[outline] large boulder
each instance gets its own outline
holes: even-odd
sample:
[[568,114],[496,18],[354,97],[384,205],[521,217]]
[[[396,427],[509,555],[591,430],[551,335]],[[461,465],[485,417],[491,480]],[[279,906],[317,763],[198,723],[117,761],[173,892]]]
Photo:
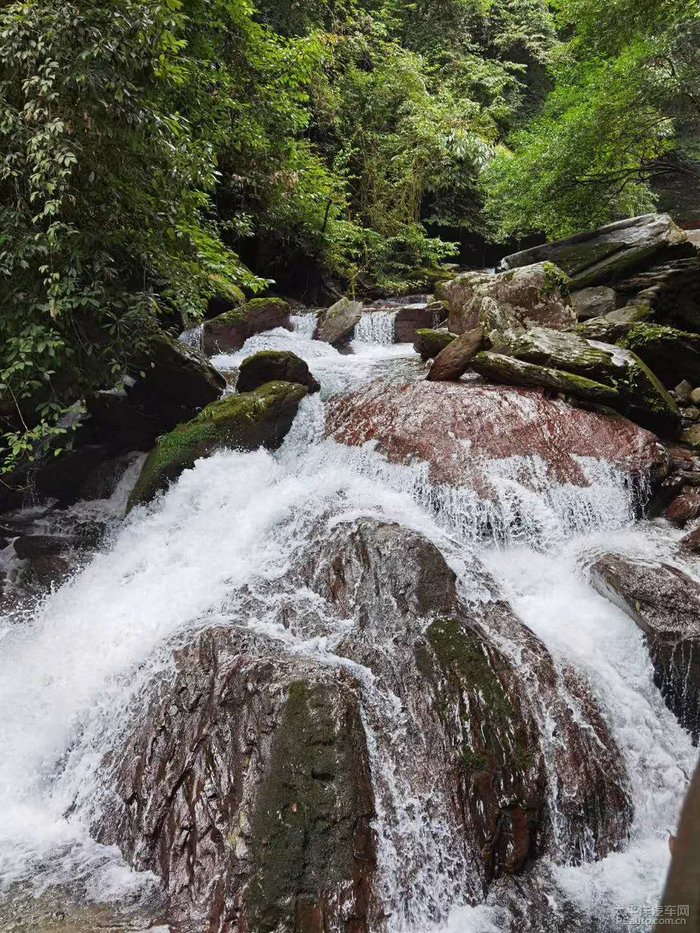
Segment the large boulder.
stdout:
[[336,441],[353,446],[372,444],[390,461],[403,464],[421,462],[428,465],[432,483],[471,488],[487,498],[491,495],[495,463],[513,459],[537,458],[552,482],[588,485],[580,458],[600,459],[634,477],[656,479],[666,472],[667,456],[654,436],[626,419],[573,408],[562,402],[548,398],[540,391],[458,383],[422,382],[401,386],[370,386],[356,393],[332,399],[328,408],[327,433]]
[[612,554],[599,558],[591,567],[592,582],[598,591],[623,609],[645,633],[655,669],[657,683],[669,708],[674,712],[683,726],[691,731],[696,742],[700,733],[700,584],[676,567],[628,558]]
[[577,290],[598,285],[609,285],[666,258],[694,255],[694,247],[688,243],[687,236],[668,215],[650,214],[619,222],[564,240],[535,247],[506,257],[501,264],[501,268],[510,270],[542,262],[554,263],[572,278],[572,288]]
[[273,449],[279,446],[290,428],[301,401],[308,393],[305,386],[283,382],[269,382],[253,392],[230,396],[210,405],[193,420],[181,425],[162,437],[147,458],[129,500],[129,507],[149,501],[160,490],[165,488],[185,470],[192,467],[197,459],[207,456],[222,448],[252,450],[262,446]]
[[451,282],[441,287],[437,294],[445,300],[449,309],[449,330],[454,333],[461,334],[482,324],[488,336],[493,328],[488,326],[484,319],[484,302],[489,309],[491,302],[504,309],[522,329],[537,325],[561,329],[571,329],[576,323],[576,317],[568,298],[568,281],[565,275],[551,263],[539,263],[528,267],[495,275],[470,272],[464,273]]
[[542,387],[564,395],[596,403],[611,405],[619,401],[619,393],[616,389],[571,373],[533,364],[500,354],[480,352],[471,361],[471,368],[492,383],[519,386]]
[[157,873],[168,898],[168,919],[174,930],[232,929],[271,933],[280,929],[311,933],[327,929],[367,933],[377,923],[371,885],[376,868],[376,846],[371,822],[375,814],[367,744],[353,676],[299,659],[264,653],[237,628],[211,629],[176,656],[176,673],[153,685],[150,706],[117,758],[115,804],[95,828],[101,842],[119,845],[132,865]]
[[362,303],[346,298],[342,298],[329,308],[319,314],[315,335],[315,339],[329,343],[337,348],[341,348],[351,340],[356,326],[361,319],[363,307]]
[[600,342],[588,340],[574,334],[536,328],[509,342],[508,355],[535,364],[572,373],[616,389],[619,393],[619,401],[614,404],[623,414],[647,428],[664,436],[675,437],[680,427],[680,413],[674,400],[644,362],[631,351]]
[[306,387],[311,394],[320,391],[320,385],[310,372],[307,363],[295,354],[289,351],[279,351],[269,350],[259,352],[245,359],[241,364],[236,386],[239,392],[246,392],[253,391],[268,382],[277,381],[292,383],[297,383]]
[[416,331],[413,347],[424,361],[435,358],[443,349],[456,339],[456,335],[444,330],[426,329],[420,329]]
[[472,359],[482,346],[484,339],[484,333],[482,327],[478,326],[472,330],[464,333],[446,345],[436,357],[427,375],[428,381],[456,381],[465,373]]
[[233,352],[241,348],[250,336],[280,327],[291,330],[290,307],[284,300],[276,298],[255,298],[235,307],[205,322],[203,326],[202,340],[204,351],[210,355]]
[[658,320],[682,329],[696,332],[700,330],[700,253],[697,246],[693,246],[692,255],[687,258],[661,262],[621,282],[616,286],[621,295],[645,301],[652,307]]
[[700,384],[700,335],[678,330],[670,327],[637,322],[620,341],[620,345],[634,351],[664,383],[668,387],[674,387],[684,379],[695,386]]

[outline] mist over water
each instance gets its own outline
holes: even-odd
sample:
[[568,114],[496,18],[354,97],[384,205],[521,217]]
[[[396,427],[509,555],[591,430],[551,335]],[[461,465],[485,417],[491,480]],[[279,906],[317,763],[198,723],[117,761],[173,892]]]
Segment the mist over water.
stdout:
[[[210,625],[240,625],[273,640],[279,648],[331,666],[352,663],[335,653],[334,631],[317,640],[279,625],[270,585],[281,581],[318,526],[368,515],[399,522],[431,538],[457,572],[466,600],[491,599],[474,567],[483,564],[523,621],[548,646],[556,661],[577,671],[597,699],[625,761],[636,815],[626,850],[580,866],[547,865],[567,896],[592,916],[615,923],[616,910],[657,902],[668,861],[667,834],[674,825],[695,756],[690,740],[661,700],[643,638],[631,619],[589,587],[585,569],[593,554],[604,551],[669,557],[674,540],[660,528],[634,520],[643,491],[633,487],[620,471],[592,459],[581,464],[589,486],[552,485],[537,458],[493,462],[488,475],[496,496],[487,504],[472,492],[431,484],[426,467],[389,465],[375,450],[347,448],[323,438],[325,398],[378,378],[418,378],[423,369],[410,346],[392,344],[394,316],[391,311],[358,324],[350,355],[313,340],[313,315],[297,315],[293,332],[278,330],[253,337],[239,353],[214,358],[221,370],[234,371],[245,357],[261,349],[289,349],[303,357],[322,384],[321,395],[304,400],[290,435],[277,453],[224,451],[199,462],[151,506],[135,510],[85,568],[44,600],[22,625],[10,619],[0,644],[0,891],[21,883],[39,892],[54,884],[80,883],[94,901],[130,901],[152,894],[154,878],[128,869],[117,850],[92,842],[88,827],[110,798],[102,761],[129,729],[147,683],[172,665],[173,647]],[[403,724],[398,698],[376,686],[369,669],[354,665],[365,699],[364,714],[377,801],[382,893],[392,915],[390,933],[482,933],[504,929],[504,908],[496,890],[486,904],[467,905],[475,896],[468,863],[435,802],[413,796],[400,762],[421,750]],[[115,498],[102,506],[115,522]]]

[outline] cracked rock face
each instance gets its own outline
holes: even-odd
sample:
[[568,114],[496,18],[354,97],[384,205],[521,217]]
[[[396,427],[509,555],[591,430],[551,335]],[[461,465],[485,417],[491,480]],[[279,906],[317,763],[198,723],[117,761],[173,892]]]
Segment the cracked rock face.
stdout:
[[[455,576],[438,547],[419,533],[398,525],[366,518],[316,528],[291,562],[287,576],[264,595],[280,594],[282,629],[298,648],[289,652],[286,640],[254,632],[244,623],[208,629],[174,655],[173,669],[150,685],[129,737],[105,764],[113,794],[94,828],[101,842],[118,844],[131,864],[156,873],[166,896],[168,921],[175,933],[374,933],[413,896],[429,904],[435,878],[476,900],[495,882],[535,867],[544,854],[561,864],[606,856],[626,840],[632,813],[624,770],[618,750],[585,684],[557,666],[544,646],[500,599],[467,606],[458,593]],[[474,578],[487,590],[494,585],[477,564]],[[321,635],[326,648],[301,650]],[[396,863],[385,863],[389,850],[401,855]]]

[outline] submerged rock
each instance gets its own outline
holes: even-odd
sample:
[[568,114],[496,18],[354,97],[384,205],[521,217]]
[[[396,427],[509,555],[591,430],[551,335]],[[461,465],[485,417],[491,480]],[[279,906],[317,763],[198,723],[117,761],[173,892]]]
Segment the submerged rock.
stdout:
[[337,348],[345,345],[351,340],[356,326],[361,319],[363,307],[362,303],[346,298],[342,298],[328,309],[319,314],[315,335],[315,339],[329,343]]
[[472,330],[466,332],[447,344],[437,356],[427,375],[428,381],[456,381],[465,373],[472,359],[482,346],[484,341],[484,332],[481,327],[477,327]]
[[251,392],[267,382],[280,381],[291,383],[297,383],[306,387],[311,394],[320,391],[320,385],[310,372],[307,363],[291,351],[282,351],[268,350],[259,352],[245,359],[240,366],[238,380],[236,386],[239,392]]
[[591,569],[592,583],[598,591],[623,609],[646,635],[656,674],[656,681],[669,708],[675,713],[682,725],[692,733],[695,743],[700,735],[700,584],[677,568],[666,564],[656,564],[615,555],[606,555],[595,562]]
[[286,301],[276,298],[255,298],[204,322],[202,339],[204,350],[210,355],[235,351],[241,348],[247,339],[255,334],[280,327],[291,330],[290,308]]
[[192,467],[196,460],[223,448],[250,450],[263,446],[273,449],[279,446],[290,428],[301,400],[308,394],[304,386],[283,382],[270,382],[253,392],[231,396],[211,404],[193,420],[178,427],[160,439],[147,458],[129,500],[129,508],[148,501],[160,490],[165,488],[185,470]]
[[615,282],[666,258],[694,254],[694,249],[683,232],[667,214],[650,214],[615,223],[568,239],[535,247],[506,257],[500,265],[505,269],[515,269],[535,263],[548,261],[557,265],[572,278],[572,287],[578,289]]
[[[588,484],[580,458],[592,458],[613,465],[631,477],[657,479],[666,473],[667,456],[654,436],[626,419],[569,407],[566,403],[546,398],[541,391],[457,383],[424,382],[401,386],[372,386],[357,393],[332,399],[328,408],[327,433],[336,441],[354,446],[373,442],[384,456],[395,463],[428,463],[433,483],[470,487],[482,496],[491,497],[493,475],[500,462],[536,457],[553,483]],[[523,482],[528,482],[525,468]]]
[[420,329],[416,331],[413,347],[420,355],[423,360],[433,359],[447,346],[456,339],[456,335],[446,331],[430,329]]
[[619,392],[619,401],[614,404],[621,412],[644,427],[665,436],[674,437],[680,428],[680,413],[675,402],[661,383],[641,359],[631,351],[596,341],[586,340],[574,334],[536,328],[510,342],[508,351],[510,356],[535,364],[569,372],[614,388]]

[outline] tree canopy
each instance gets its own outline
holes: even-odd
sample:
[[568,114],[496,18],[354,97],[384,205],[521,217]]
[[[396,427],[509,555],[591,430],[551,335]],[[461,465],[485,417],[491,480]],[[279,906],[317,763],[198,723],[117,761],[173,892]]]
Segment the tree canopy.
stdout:
[[0,7],[0,407],[6,469],[56,432],[67,407],[127,369],[147,318],[188,323],[202,315],[213,295],[235,296],[307,280],[322,290],[374,294],[428,287],[438,264],[458,256],[453,240],[470,233],[491,241],[530,234],[566,234],[652,207],[654,176],[676,170],[695,176],[700,108],[700,0],[331,0],[80,0],[7,0]]

